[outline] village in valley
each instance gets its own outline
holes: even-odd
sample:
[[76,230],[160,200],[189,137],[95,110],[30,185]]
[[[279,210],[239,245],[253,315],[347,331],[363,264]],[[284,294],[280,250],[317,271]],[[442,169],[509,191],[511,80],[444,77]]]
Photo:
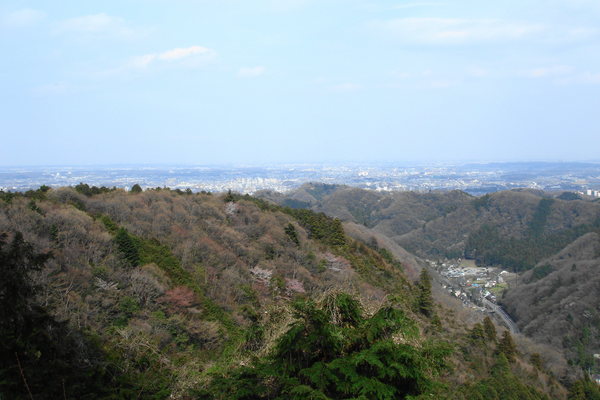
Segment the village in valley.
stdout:
[[512,320],[497,303],[503,292],[510,286],[518,282],[518,275],[496,267],[486,266],[477,266],[474,260],[462,259],[426,260],[432,270],[436,271],[439,275],[439,279],[443,289],[453,296],[462,301],[465,306],[482,312],[494,312],[513,333],[519,331]]

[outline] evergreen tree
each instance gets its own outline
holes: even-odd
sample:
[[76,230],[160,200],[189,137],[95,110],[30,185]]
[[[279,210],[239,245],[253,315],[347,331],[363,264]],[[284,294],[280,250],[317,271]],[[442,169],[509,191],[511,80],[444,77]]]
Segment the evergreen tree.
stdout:
[[516,346],[513,340],[512,336],[508,330],[505,330],[500,341],[498,345],[497,352],[504,355],[509,362],[514,362],[517,352]]
[[586,395],[583,381],[579,380],[574,383],[571,387],[569,391],[568,400],[585,400],[587,399]]
[[225,197],[224,198],[224,202],[228,203],[231,202],[235,202],[235,197],[230,189],[229,189]]
[[[66,323],[58,322],[51,317],[46,310],[35,302],[36,287],[30,277],[31,273],[41,268],[51,254],[36,254],[32,246],[25,241],[20,233],[16,233],[8,246],[6,234],[0,235],[0,327],[0,399],[55,399],[64,398],[91,399],[104,398],[105,391],[110,389],[104,372],[94,366],[100,354],[85,339],[69,329]],[[117,371],[105,371],[112,374]]]
[[434,303],[432,298],[431,285],[431,277],[426,269],[422,269],[419,280],[418,285],[418,289],[417,304],[419,312],[429,317],[433,316],[434,312]]
[[473,341],[477,342],[482,343],[485,341],[486,337],[486,333],[484,327],[481,323],[476,323],[471,330],[469,334],[469,336]]
[[296,229],[292,223],[290,223],[286,226],[285,231],[286,235],[290,238],[290,240],[298,246],[300,245],[300,244]]
[[136,184],[133,185],[130,191],[132,192],[130,193],[141,193],[143,190],[140,185],[136,183]]
[[489,316],[486,316],[483,321],[483,327],[485,334],[487,340],[490,341],[496,342],[497,340],[497,335],[495,327],[492,321]]
[[119,250],[131,266],[138,266],[140,263],[140,259],[137,244],[135,241],[124,228],[119,228],[115,237],[115,242]]

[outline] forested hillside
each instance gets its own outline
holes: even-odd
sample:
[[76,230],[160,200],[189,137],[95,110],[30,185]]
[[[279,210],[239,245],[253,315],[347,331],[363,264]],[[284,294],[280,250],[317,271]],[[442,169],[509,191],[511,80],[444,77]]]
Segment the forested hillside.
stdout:
[[600,238],[597,233],[587,233],[555,255],[542,261],[533,269],[522,275],[518,285],[507,293],[502,301],[508,310],[516,319],[523,332],[541,342],[551,343],[555,348],[564,348],[571,362],[586,369],[593,367],[595,363],[593,355],[600,353]]
[[370,227],[392,239],[401,246],[419,256],[433,258],[473,258],[486,265],[498,265],[514,271],[523,271],[534,267],[539,261],[556,253],[583,234],[600,229],[600,203],[585,201],[563,195],[551,196],[540,191],[522,190],[500,192],[479,197],[474,197],[459,191],[422,193],[408,192],[381,193],[343,186],[308,184],[287,195],[267,193],[261,195],[280,204],[307,207],[347,221],[352,221]]
[[417,193],[379,193],[341,186],[315,184],[305,186],[285,196],[268,194],[264,196],[282,204],[302,205],[295,200],[302,199],[312,210],[321,210],[345,220],[363,224],[392,239],[399,245],[419,256],[435,259],[464,257],[477,260],[478,264],[498,266],[521,275],[501,300],[526,335],[563,352],[574,367],[588,369],[596,364],[592,355],[600,353],[600,318],[600,287],[597,279],[599,264],[598,235],[600,231],[600,203],[567,194],[551,194],[529,190],[516,190],[474,197],[459,192]]
[[43,399],[67,398],[114,399],[150,398],[305,399],[379,398],[518,399],[565,398],[565,389],[542,362],[529,363],[528,349],[516,346],[509,335],[496,334],[493,324],[466,326],[432,300],[430,280],[426,272],[414,283],[405,277],[402,264],[383,248],[356,241],[345,234],[340,221],[315,212],[276,206],[250,196],[198,194],[165,189],[125,191],[81,185],[74,188],[50,189],[46,187],[24,194],[0,193],[1,333],[0,393],[6,398]]

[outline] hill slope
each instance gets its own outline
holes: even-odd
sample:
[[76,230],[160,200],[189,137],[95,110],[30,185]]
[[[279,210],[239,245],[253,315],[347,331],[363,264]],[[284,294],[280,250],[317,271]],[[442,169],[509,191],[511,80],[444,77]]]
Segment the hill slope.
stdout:
[[550,343],[557,348],[565,348],[571,360],[586,369],[594,365],[593,355],[600,352],[600,236],[596,233],[588,233],[578,239],[555,255],[542,261],[532,270],[522,275],[519,286],[508,291],[502,301],[508,310],[517,320],[519,326],[524,333],[542,342]]
[[[76,189],[42,189],[22,195],[0,193],[0,231],[7,233],[0,243],[3,283],[1,289],[3,318],[20,322],[2,325],[1,392],[11,398],[54,398],[61,395],[68,398],[195,398],[222,392],[221,383],[237,388],[227,398],[290,398],[290,390],[303,399],[309,389],[324,396],[357,395],[363,390],[376,390],[384,398],[397,398],[396,394],[428,395],[438,393],[440,398],[478,398],[482,390],[500,391],[510,381],[515,395],[534,399],[565,396],[559,382],[517,357],[510,343],[495,345],[496,335],[480,336],[478,327],[466,329],[449,313],[433,303],[428,278],[422,276],[416,286],[405,278],[402,265],[383,249],[376,250],[345,235],[340,221],[309,211],[278,207],[248,196],[193,194],[164,190],[133,193],[80,186]],[[359,367],[351,378],[338,367],[375,362],[387,373],[399,374],[408,386],[397,387],[398,380],[388,381]],[[327,388],[305,375],[318,366],[330,371],[331,386]],[[289,353],[293,337],[310,338],[313,331],[333,342],[310,341]],[[19,307],[9,307],[7,290],[14,287],[26,288],[12,303]],[[265,391],[250,396],[247,384]],[[43,320],[33,332],[26,328]],[[277,375],[262,375],[274,367]]]

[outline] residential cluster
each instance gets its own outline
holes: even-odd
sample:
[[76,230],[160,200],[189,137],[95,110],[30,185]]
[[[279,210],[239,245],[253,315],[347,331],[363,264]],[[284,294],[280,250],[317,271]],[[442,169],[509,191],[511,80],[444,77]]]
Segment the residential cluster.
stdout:
[[438,272],[441,278],[442,287],[452,295],[460,299],[466,306],[484,311],[486,306],[484,299],[492,303],[496,304],[498,299],[508,287],[508,282],[515,279],[516,275],[494,267],[479,267],[471,260],[455,259],[457,260],[450,260],[438,261],[426,260],[430,266]]

